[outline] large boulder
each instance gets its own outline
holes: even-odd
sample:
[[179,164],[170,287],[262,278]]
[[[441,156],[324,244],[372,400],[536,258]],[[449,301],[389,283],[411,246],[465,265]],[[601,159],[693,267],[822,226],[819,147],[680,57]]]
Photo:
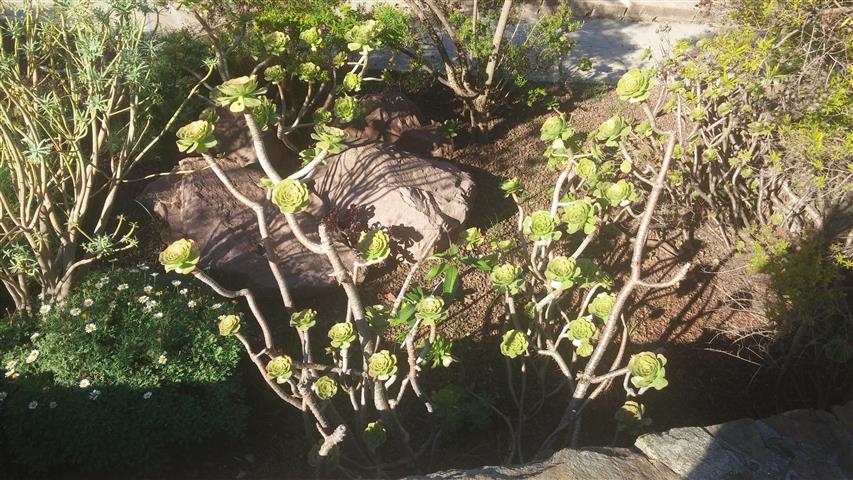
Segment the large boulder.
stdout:
[[[403,248],[401,252],[406,259],[421,258],[442,235],[459,229],[468,213],[468,201],[473,193],[473,183],[468,175],[449,162],[418,157],[389,145],[373,143],[355,146],[328,160],[314,175],[312,200],[307,212],[296,215],[303,230],[316,240],[317,220],[356,207],[367,215],[367,224],[384,227]],[[254,287],[277,289],[262,248],[254,213],[234,199],[199,157],[181,160],[176,169],[194,173],[172,175],[149,184],[140,199],[166,221],[168,227],[161,233],[165,242],[180,238],[192,238],[202,254],[202,267],[214,269],[234,285],[245,285],[247,281]],[[218,160],[237,189],[249,197],[267,205],[266,213],[277,255],[292,290],[334,285],[335,281],[326,258],[307,251],[294,237],[285,219],[270,202],[264,200],[264,191],[256,185],[263,175],[257,164],[245,165],[241,158],[234,160],[229,157]],[[354,253],[345,245],[337,245],[346,266],[352,265]]]
[[424,122],[422,113],[415,103],[400,93],[383,93],[363,96],[360,99],[367,113],[361,118],[346,128],[350,143],[355,145],[380,141],[395,145],[401,149],[417,155],[441,158],[451,158],[453,151],[452,141],[441,133],[438,122]]

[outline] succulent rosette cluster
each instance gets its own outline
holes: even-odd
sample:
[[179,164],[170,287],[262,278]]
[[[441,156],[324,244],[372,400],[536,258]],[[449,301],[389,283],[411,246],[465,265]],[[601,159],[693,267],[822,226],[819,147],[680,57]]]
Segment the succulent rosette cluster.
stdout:
[[509,263],[504,263],[493,268],[490,277],[493,285],[500,293],[507,292],[514,295],[524,286],[524,281],[521,277],[522,269]]
[[283,66],[279,65],[272,65],[274,66],[267,67],[264,72],[264,79],[270,83],[277,84],[283,82],[286,76],[286,72]]
[[635,401],[626,401],[613,416],[617,423],[619,430],[638,431],[642,428],[651,424],[651,419],[645,417],[645,410],[644,405]]
[[559,220],[551,215],[548,211],[541,210],[532,212],[530,216],[526,217],[523,222],[522,227],[523,232],[536,246],[545,246],[560,239],[563,234],[557,228],[559,224]]
[[628,182],[621,178],[620,180],[609,185],[604,192],[605,197],[611,206],[626,206],[639,199],[639,195],[632,183]]
[[322,44],[323,39],[322,35],[320,31],[317,27],[312,27],[302,31],[299,36],[300,40],[307,44],[311,50],[311,51],[316,52]]
[[603,321],[607,321],[609,318],[613,307],[615,303],[615,295],[602,292],[596,295],[596,296],[590,303],[588,307],[588,312],[595,317]]
[[239,332],[241,324],[241,320],[239,316],[234,314],[230,314],[222,317],[219,322],[218,326],[219,334],[222,336],[230,336],[235,334]]
[[218,106],[228,107],[230,111],[239,113],[247,109],[252,109],[261,105],[261,100],[266,91],[266,89],[258,85],[256,76],[243,76],[227,80],[218,86],[214,92],[214,100]]
[[637,103],[647,99],[651,92],[652,81],[649,72],[640,69],[634,68],[625,73],[620,79],[617,84],[616,93],[621,100],[631,103]]
[[572,234],[581,231],[588,236],[596,230],[597,221],[595,204],[590,199],[580,199],[565,204],[562,208],[562,219],[566,226],[566,232]]
[[307,187],[303,183],[298,180],[290,179],[284,179],[272,186],[271,191],[271,201],[279,208],[282,213],[294,213],[303,211],[309,205],[309,193]]
[[557,290],[564,290],[570,288],[581,281],[582,274],[582,270],[575,259],[571,257],[561,256],[556,256],[548,261],[545,273],[546,279],[550,281],[550,286]]
[[359,102],[356,98],[348,95],[343,95],[334,100],[334,115],[343,123],[349,123],[359,117],[361,111]]
[[416,319],[420,320],[423,325],[436,325],[447,317],[448,314],[444,308],[445,304],[444,300],[440,297],[429,295],[431,296],[425,296],[419,300],[415,306],[415,315]]
[[354,26],[343,35],[347,43],[347,47],[350,51],[365,54],[379,47],[377,38],[383,26],[375,20],[370,19]]
[[172,243],[161,252],[159,256],[159,260],[167,272],[174,271],[179,274],[188,274],[194,270],[200,258],[200,253],[194,248],[194,244],[193,240],[181,239]]
[[358,251],[362,259],[368,264],[375,264],[384,261],[390,254],[390,238],[386,232],[378,230],[372,230],[362,233],[357,244]]
[[483,244],[485,240],[480,229],[476,227],[472,227],[465,230],[460,236],[459,243],[465,248],[469,250],[473,250]]
[[598,335],[598,329],[590,318],[582,317],[569,322],[566,335],[572,343],[578,356],[583,357],[587,357],[591,355],[593,351],[593,344]]
[[666,358],[662,354],[658,354],[651,352],[641,352],[631,357],[628,366],[629,371],[631,375],[631,383],[638,388],[653,388],[657,390],[661,390],[667,386],[668,382],[665,376],[665,366],[667,362]]
[[619,115],[615,115],[600,125],[595,137],[599,141],[604,142],[605,146],[614,147],[618,146],[620,140],[626,136],[630,131],[630,127],[624,117]]
[[387,441],[387,432],[380,422],[371,422],[366,427],[362,434],[362,439],[367,447],[373,452]]
[[286,355],[273,357],[267,364],[266,367],[267,376],[271,379],[275,380],[278,384],[284,383],[293,376],[292,359]]
[[318,150],[325,150],[333,154],[342,152],[346,148],[343,143],[347,136],[346,132],[344,130],[326,125],[321,125],[316,128],[314,133],[311,134],[312,139],[316,140],[315,149]]
[[342,86],[345,91],[352,92],[360,92],[361,88],[362,79],[360,75],[352,72],[348,72],[344,77],[342,81]]
[[524,184],[516,177],[507,180],[502,183],[500,188],[504,193],[505,197],[513,197],[520,198],[524,196]]
[[338,384],[333,378],[324,375],[318,378],[317,379],[311,387],[319,399],[323,400],[328,400],[335,396],[338,390]]
[[373,354],[368,360],[368,374],[369,376],[378,380],[385,381],[389,379],[397,373],[397,358],[387,350],[381,350]]
[[296,311],[291,316],[289,324],[301,332],[305,332],[307,331],[316,324],[316,318],[317,312],[312,309],[306,309],[304,310]]
[[544,141],[551,142],[555,140],[568,140],[573,135],[573,131],[563,115],[551,116],[545,121],[540,129],[540,139]]
[[529,343],[527,337],[522,331],[511,329],[504,334],[500,347],[500,351],[505,357],[514,358],[524,354],[527,350]]
[[180,152],[189,153],[204,153],[217,144],[217,140],[213,137],[214,128],[214,124],[206,120],[196,120],[180,128],[176,133],[178,140],[176,142]]
[[327,75],[320,66],[312,62],[305,62],[298,65],[296,72],[299,79],[307,83],[320,82],[326,79]]
[[352,342],[356,340],[357,336],[351,323],[347,322],[341,322],[333,325],[328,332],[328,338],[330,339],[330,343],[333,348],[340,349],[348,348]]
[[270,54],[277,55],[284,53],[289,42],[289,37],[284,32],[276,31],[267,33],[263,37],[263,45],[265,50]]
[[369,306],[364,309],[364,317],[372,329],[380,332],[388,327],[390,313],[384,305],[378,304],[376,305]]
[[260,131],[265,131],[278,122],[278,116],[275,103],[267,97],[263,97],[260,104],[251,111],[252,117],[258,125]]

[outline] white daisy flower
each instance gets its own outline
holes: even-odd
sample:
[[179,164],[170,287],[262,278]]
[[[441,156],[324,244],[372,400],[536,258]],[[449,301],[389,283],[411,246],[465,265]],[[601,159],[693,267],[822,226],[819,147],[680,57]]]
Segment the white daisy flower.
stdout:
[[150,391],[148,391],[143,394],[143,399],[150,399],[152,395],[152,392]]
[[167,363],[168,359],[166,355],[165,354],[161,354],[158,358],[157,362],[161,365],[163,365]]
[[159,303],[155,300],[150,300],[144,305],[150,309],[155,307]]
[[95,400],[100,396],[101,392],[100,390],[94,389],[89,393],[89,397],[91,400]]
[[150,274],[152,277],[156,278],[159,274],[159,272],[154,272]]
[[83,303],[84,307],[89,307],[93,305],[94,303],[94,301],[90,298],[86,298]]
[[193,308],[197,306],[197,302],[194,300],[190,300],[187,304],[188,307]]
[[91,333],[97,330],[97,328],[96,324],[92,323],[88,323],[85,327],[85,332],[87,333]]
[[40,354],[39,350],[35,349],[30,352],[25,361],[28,364],[35,362],[38,358]]
[[75,308],[70,309],[69,312],[72,316],[79,316],[81,312],[81,309],[75,307]]
[[30,402],[29,402],[28,406],[29,410],[35,410],[38,406],[38,401],[34,400]]
[[152,293],[153,289],[153,286],[149,285],[146,285],[143,289],[143,291],[147,294],[148,294]]
[[187,295],[188,291],[189,290],[185,288],[178,291],[182,295]]
[[109,281],[109,277],[105,276],[104,276],[99,279],[100,282],[105,283]]
[[5,377],[8,378],[14,378],[14,377],[16,374],[17,373],[13,370],[7,370],[5,373]]
[[52,306],[49,304],[45,304],[40,307],[39,312],[40,314],[44,315],[48,314],[51,310]]
[[14,370],[17,365],[17,360],[11,360],[6,363],[5,368],[7,370]]
[[129,288],[129,286],[127,283],[123,283],[123,284],[118,285],[117,290],[121,291],[125,290]]
[[163,318],[164,315],[163,312],[158,312],[153,315],[153,317],[158,319]]
[[212,309],[218,309],[222,307],[222,304],[220,303],[216,303],[211,306]]
[[49,403],[49,407],[52,409],[56,408],[58,404],[57,403],[56,401],[52,401]]
[[34,332],[30,337],[31,342],[34,342],[42,335],[38,332]]
[[8,393],[4,391],[0,391],[0,401],[2,401],[6,399],[8,395]]
[[79,383],[79,387],[82,388],[88,388],[91,384],[90,380],[86,378],[83,378]]
[[142,304],[143,304],[149,301],[149,297],[145,295],[137,297],[137,301]]
[[172,285],[176,287],[181,285],[183,283],[179,280],[173,280],[171,283]]

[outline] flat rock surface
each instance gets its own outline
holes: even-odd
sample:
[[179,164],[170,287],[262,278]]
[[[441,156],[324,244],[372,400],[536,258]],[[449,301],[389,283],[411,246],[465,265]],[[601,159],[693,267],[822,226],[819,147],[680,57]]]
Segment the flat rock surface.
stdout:
[[632,449],[606,448],[563,449],[547,460],[517,466],[499,467],[490,466],[472,469],[439,472],[424,476],[408,477],[412,479],[537,479],[596,480],[600,479],[695,480],[750,480],[754,479],[793,480],[853,480],[853,434],[843,422],[848,405],[832,408],[833,413],[815,409],[795,410],[760,420],[742,419],[706,427],[684,427],[640,436]]

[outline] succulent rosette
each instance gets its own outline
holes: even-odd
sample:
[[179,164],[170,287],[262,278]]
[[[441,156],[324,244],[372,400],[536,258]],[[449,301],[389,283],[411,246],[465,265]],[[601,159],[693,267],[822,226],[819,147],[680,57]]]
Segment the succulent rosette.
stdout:
[[618,115],[615,115],[601,124],[595,136],[596,140],[604,142],[606,146],[614,147],[618,146],[619,140],[626,136],[631,129],[624,118]]
[[176,273],[185,274],[192,272],[195,268],[200,258],[199,252],[195,250],[193,240],[181,239],[174,242],[161,252],[159,256],[159,260],[167,272],[175,271]]
[[582,342],[575,347],[575,352],[579,357],[584,358],[591,356],[594,351],[594,346],[589,342]]
[[377,331],[381,331],[388,327],[390,313],[384,305],[379,304],[375,305],[369,306],[364,309],[364,316],[371,328]]
[[584,158],[580,160],[575,168],[577,175],[584,180],[590,183],[597,183],[598,175],[598,166],[595,161],[589,158]]
[[371,422],[366,427],[362,434],[362,439],[369,450],[374,451],[387,441],[387,434],[385,429],[380,422]]
[[342,151],[346,148],[343,142],[346,139],[347,135],[344,130],[326,125],[320,125],[315,128],[315,132],[311,134],[311,138],[316,140],[315,149],[318,150],[325,150],[332,154],[340,153]]
[[260,104],[251,111],[252,117],[258,125],[259,131],[265,131],[278,122],[278,116],[275,103],[271,100],[269,98],[263,97]]
[[198,115],[199,120],[203,120],[208,122],[214,125],[219,121],[220,117],[215,107],[207,107],[200,112],[199,117]]
[[334,112],[336,117],[343,123],[349,123],[356,119],[360,114],[360,106],[357,99],[348,95],[343,95],[334,100]]
[[282,213],[292,213],[304,211],[309,203],[309,193],[306,186],[302,182],[292,179],[285,179],[272,186],[271,193],[271,201],[279,208]]
[[631,383],[638,388],[653,388],[657,390],[661,390],[667,386],[668,382],[665,376],[665,367],[667,360],[663,355],[650,352],[642,352],[632,356],[628,364],[628,368],[631,375]]
[[307,331],[316,324],[316,318],[317,312],[312,309],[306,309],[292,313],[289,324],[301,332],[305,332]]
[[511,294],[516,294],[524,282],[521,277],[522,269],[506,262],[505,264],[499,265],[493,268],[491,274],[491,280],[494,287],[500,292],[508,292]]
[[347,322],[341,322],[333,325],[328,332],[328,338],[330,339],[330,343],[333,348],[340,349],[348,348],[352,342],[356,340],[357,336],[351,323]]
[[643,137],[650,137],[653,132],[651,124],[648,120],[644,120],[637,125],[634,130],[637,135]]
[[526,217],[523,222],[522,227],[523,233],[536,245],[547,245],[561,238],[562,233],[556,229],[559,224],[559,220],[551,215],[548,211],[541,210],[532,212],[530,216]]
[[524,185],[518,178],[514,177],[505,181],[501,185],[501,189],[504,193],[505,197],[509,197],[513,196],[518,197],[522,197],[524,194]]
[[562,207],[562,219],[566,226],[567,233],[572,234],[582,230],[584,234],[589,235],[595,231],[597,222],[594,203],[588,199],[582,199],[570,202]]
[[545,273],[545,277],[549,280],[552,288],[559,290],[570,288],[581,281],[581,275],[582,271],[574,258],[563,256],[555,256],[548,262]]
[[316,395],[322,400],[328,400],[335,396],[338,390],[338,384],[333,378],[324,375],[318,378],[313,384],[312,388]]
[[360,52],[364,54],[370,52],[378,47],[378,43],[376,39],[382,28],[381,24],[376,21],[371,19],[354,26],[343,35],[347,43],[347,48],[353,52]]
[[435,325],[446,318],[448,314],[444,308],[445,303],[442,298],[430,295],[424,297],[419,300],[415,307],[415,317],[422,322],[423,325]]
[[390,238],[386,232],[377,229],[362,233],[359,239],[357,246],[360,255],[367,264],[375,264],[383,261],[390,255]]
[[387,350],[381,350],[373,354],[368,360],[368,374],[369,376],[378,380],[385,381],[389,379],[397,373],[397,358]]
[[296,73],[299,79],[307,83],[326,81],[328,75],[318,65],[312,62],[303,62],[297,68]]
[[333,120],[333,116],[332,112],[325,108],[321,106],[316,109],[312,114],[312,118],[315,123],[320,126],[323,126],[329,123]]
[[623,430],[636,431],[650,424],[651,420],[645,417],[645,410],[643,405],[635,401],[626,401],[614,415],[614,418],[617,422],[619,430]]
[[465,248],[469,250],[473,250],[483,244],[485,240],[480,229],[476,227],[472,227],[465,230],[460,236],[459,243]]
[[345,91],[352,92],[359,92],[361,89],[361,84],[362,80],[360,75],[352,72],[348,72],[344,77],[342,84]]
[[226,315],[221,318],[218,325],[218,329],[221,336],[230,336],[235,334],[239,332],[241,324],[240,316],[231,314],[230,315]]
[[233,112],[242,112],[247,108],[251,109],[261,105],[261,99],[266,92],[265,88],[259,86],[255,76],[243,76],[228,80],[217,87],[214,93],[214,99],[217,105],[227,107]]
[[590,303],[588,306],[588,312],[595,317],[603,321],[607,321],[609,317],[615,302],[615,295],[602,292],[597,295]]
[[206,120],[197,120],[186,125],[180,128],[176,133],[178,140],[176,142],[180,152],[189,153],[197,152],[202,154],[217,144],[217,140],[213,137],[214,128],[214,124]]
[[290,357],[286,355],[273,357],[267,364],[266,367],[266,371],[269,378],[274,380],[280,384],[286,382],[293,374],[292,361]]
[[504,335],[500,347],[500,352],[505,356],[511,358],[515,358],[525,353],[527,350],[529,343],[524,333],[518,330],[510,329]]
[[544,122],[540,130],[540,139],[544,141],[552,142],[558,139],[562,141],[568,140],[574,133],[568,123],[562,115],[557,115],[549,118]]
[[263,44],[266,51],[274,55],[281,55],[286,49],[286,47],[289,42],[289,37],[283,32],[275,31],[267,33],[263,37]]
[[633,184],[622,179],[614,183],[610,184],[604,192],[605,197],[611,206],[626,206],[637,200],[639,196]]
[[567,337],[572,341],[573,345],[577,346],[584,342],[591,342],[597,335],[598,331],[596,325],[588,318],[582,317],[569,322],[567,332]]
[[274,66],[267,67],[264,72],[264,79],[270,83],[277,84],[283,82],[286,76],[286,72],[283,66],[279,65],[272,65]]
[[637,103],[647,99],[651,92],[652,81],[649,72],[640,69],[634,68],[625,73],[620,79],[617,84],[616,93],[621,100],[631,103]]
[[321,33],[317,27],[311,27],[301,32],[299,36],[300,40],[306,43],[310,47],[311,51],[317,51],[321,45],[323,40]]

